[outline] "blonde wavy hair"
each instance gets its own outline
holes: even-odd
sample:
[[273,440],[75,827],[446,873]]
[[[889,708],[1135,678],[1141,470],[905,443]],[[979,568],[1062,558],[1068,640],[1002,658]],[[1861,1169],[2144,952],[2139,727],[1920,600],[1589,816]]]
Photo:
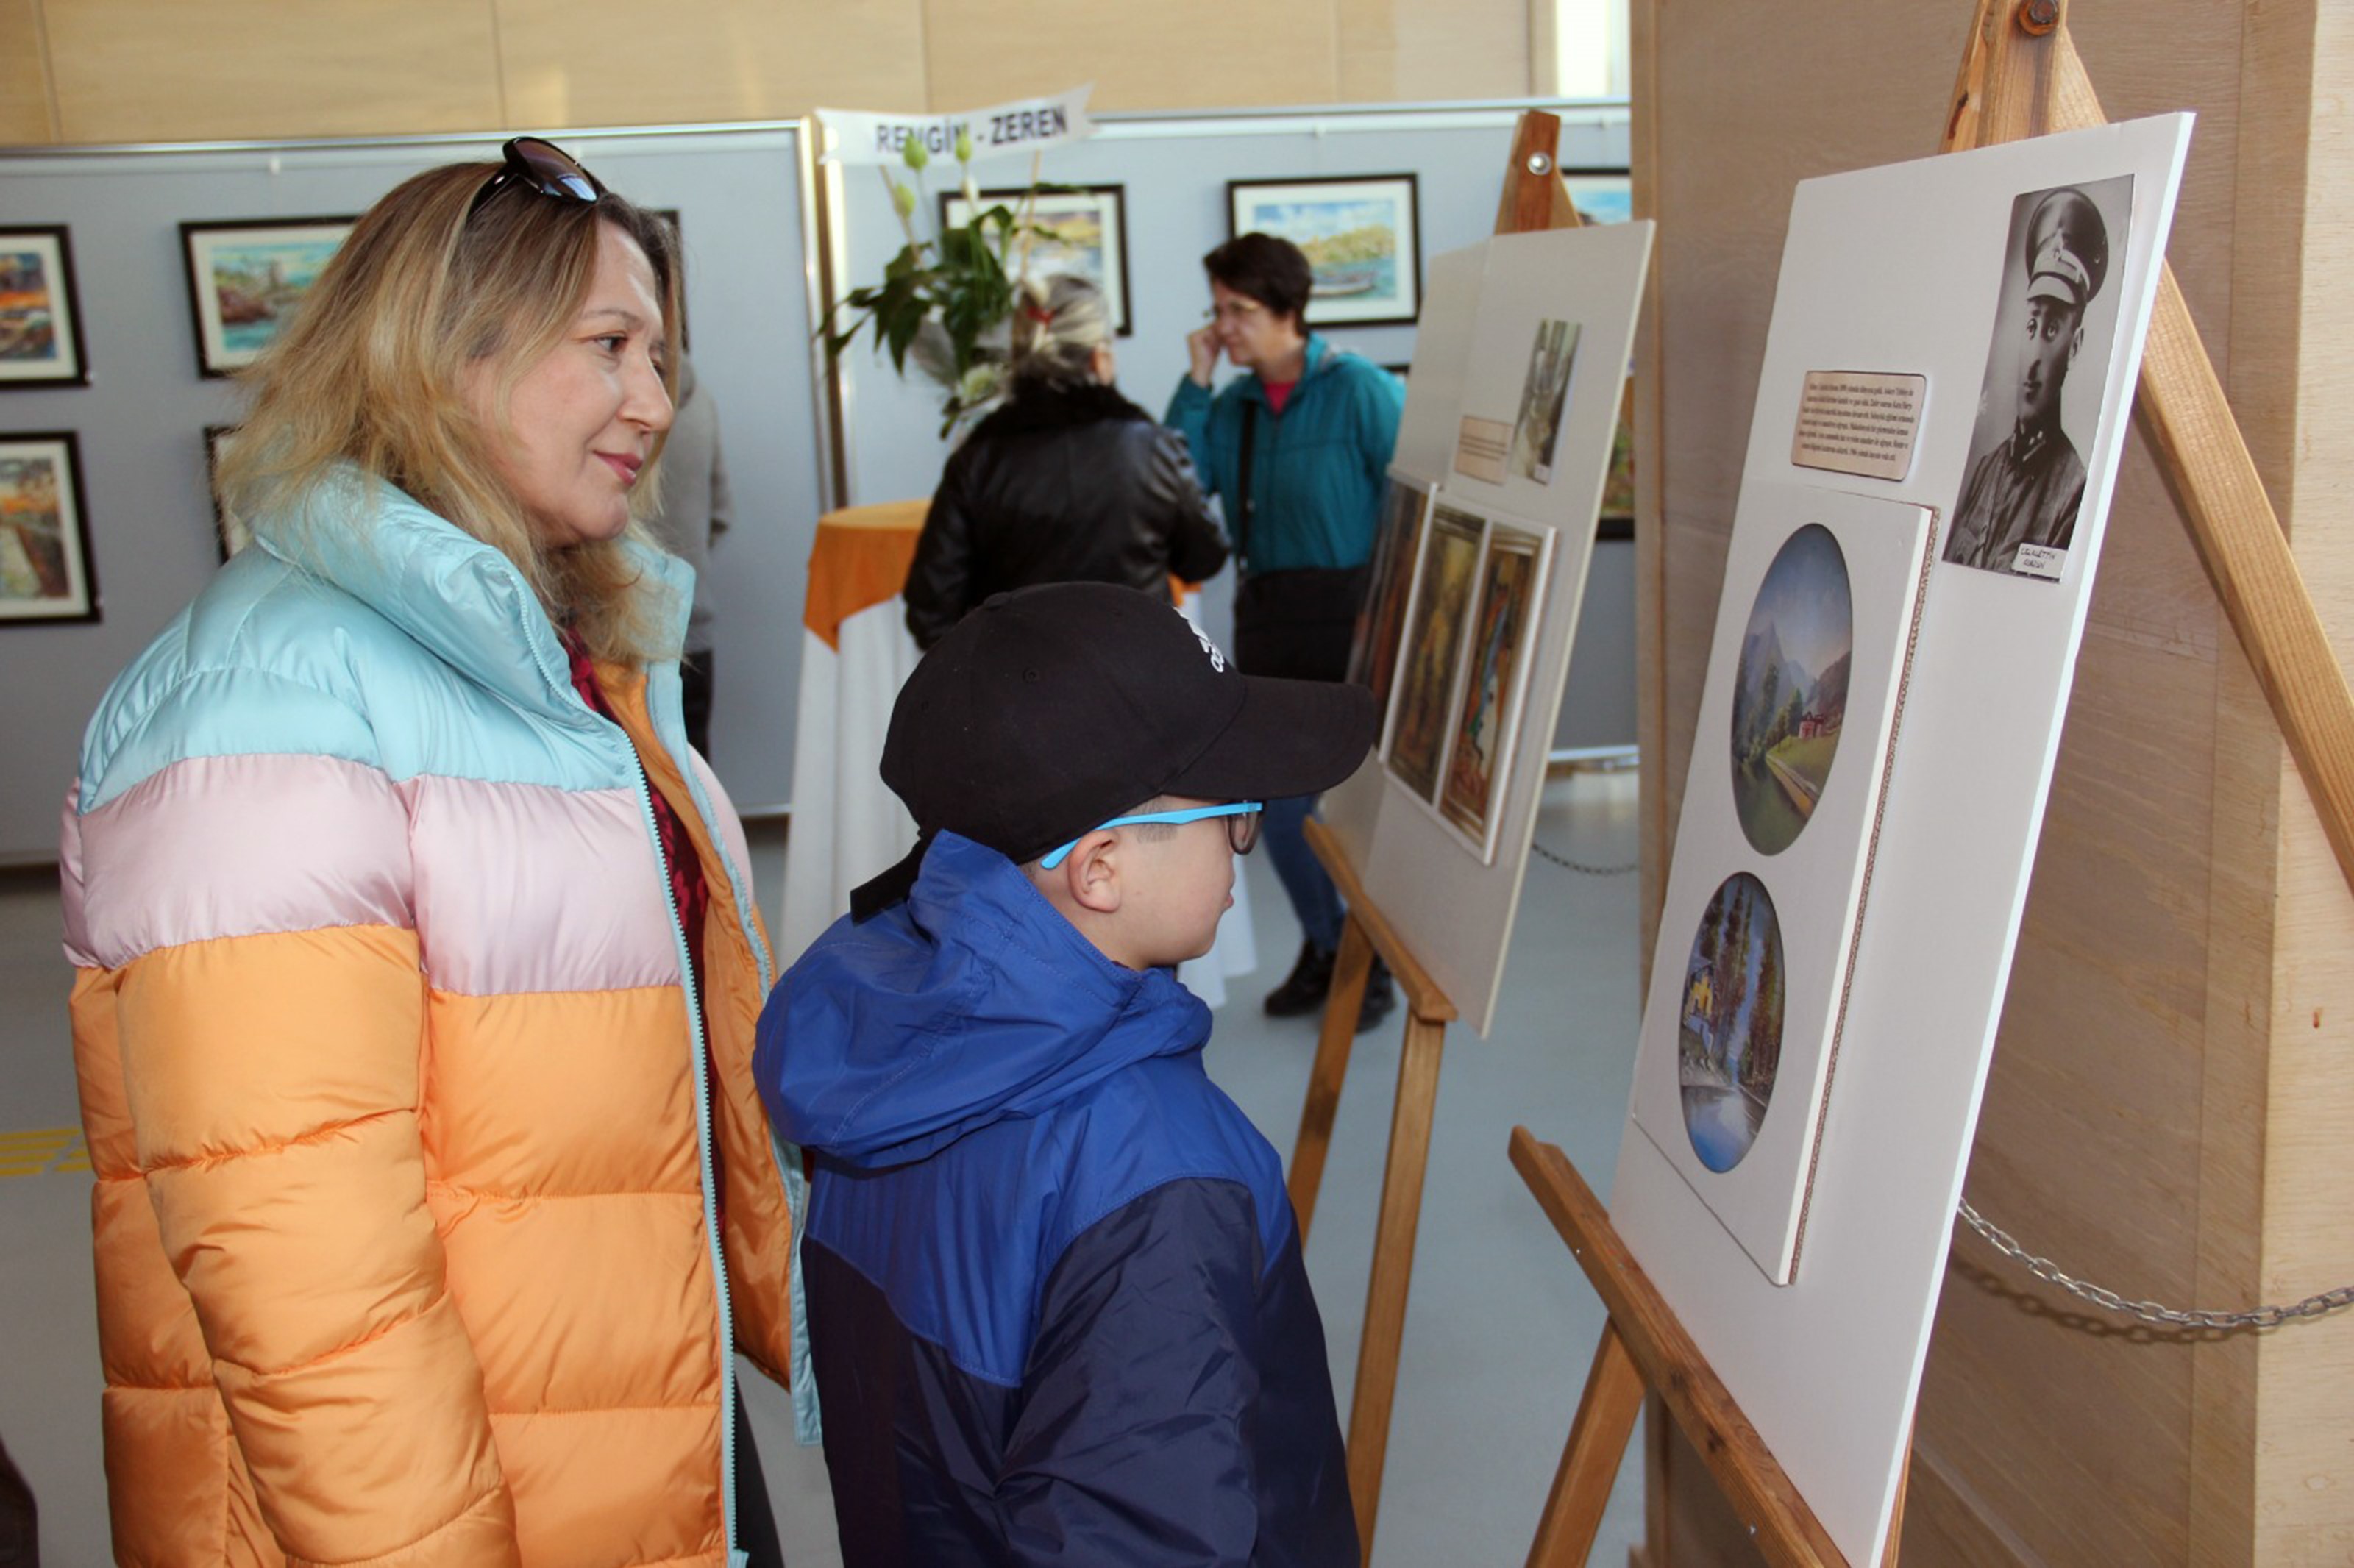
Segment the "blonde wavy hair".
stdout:
[[[236,440],[223,452],[215,487],[227,516],[249,520],[268,514],[299,554],[304,529],[368,524],[305,502],[348,463],[380,478],[509,557],[555,620],[578,631],[595,657],[640,663],[666,652],[665,598],[613,539],[551,547],[499,471],[495,455],[509,431],[484,426],[466,391],[470,370],[490,361],[502,419],[515,383],[566,336],[587,298],[597,266],[599,222],[612,224],[639,244],[652,265],[664,321],[663,383],[674,398],[680,271],[675,237],[666,222],[610,192],[592,205],[513,187],[469,213],[476,195],[501,164],[466,164],[438,167],[408,179],[368,209],[323,271],[286,330],[243,376],[252,398]],[[631,539],[658,499],[660,449],[632,491]]]

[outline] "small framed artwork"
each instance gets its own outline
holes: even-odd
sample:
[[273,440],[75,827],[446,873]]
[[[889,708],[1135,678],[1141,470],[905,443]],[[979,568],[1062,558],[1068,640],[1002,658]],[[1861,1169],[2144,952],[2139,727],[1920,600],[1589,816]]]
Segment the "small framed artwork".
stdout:
[[1573,205],[1587,224],[1625,222],[1631,218],[1631,174],[1625,169],[1564,170],[1564,182]]
[[218,484],[219,461],[239,432],[239,427],[227,425],[207,425],[204,430],[207,490],[210,499],[218,557],[223,564],[251,541],[251,535],[242,523],[232,518],[221,501]]
[[1533,532],[1497,521],[1490,525],[1470,630],[1464,685],[1452,729],[1438,803],[1440,816],[1464,834],[1484,863],[1493,863],[1503,788],[1511,774],[1518,729],[1522,726],[1535,630],[1542,613],[1552,531]]
[[[1040,276],[1076,274],[1095,282],[1105,293],[1108,313],[1118,336],[1132,334],[1124,215],[1123,185],[1039,188],[1027,217],[1029,246],[1025,255],[1018,231],[1007,260],[1008,273],[1018,276],[1023,267]],[[1032,193],[1019,187],[979,190],[980,206],[976,207],[960,192],[943,192],[939,198],[941,229],[965,227],[991,207],[1005,206],[1021,219],[1023,201]]]
[[201,376],[220,378],[253,362],[288,325],[300,303],[354,226],[350,217],[180,224]]
[[1419,248],[1416,175],[1401,175],[1309,178],[1278,182],[1229,181],[1230,237],[1260,231],[1291,241],[1307,255],[1313,277],[1308,320],[1315,326],[1412,323],[1419,312]]
[[0,435],[0,624],[94,622],[100,619],[98,591],[90,552],[77,440],[72,432],[39,432]]
[[690,349],[686,290],[686,275],[683,225],[680,208],[646,208],[645,210],[667,222],[672,231],[679,275],[679,346],[683,353]]
[[1395,669],[1402,630],[1421,552],[1421,535],[1430,492],[1402,471],[1392,471],[1378,525],[1365,602],[1357,619],[1346,679],[1372,689],[1378,710],[1386,707]]
[[1482,517],[1439,501],[1432,505],[1393,694],[1384,759],[1391,775],[1426,804],[1435,800],[1445,751],[1451,705],[1485,528]]
[[0,389],[87,385],[89,377],[73,274],[69,231],[64,226],[31,227],[0,227]]

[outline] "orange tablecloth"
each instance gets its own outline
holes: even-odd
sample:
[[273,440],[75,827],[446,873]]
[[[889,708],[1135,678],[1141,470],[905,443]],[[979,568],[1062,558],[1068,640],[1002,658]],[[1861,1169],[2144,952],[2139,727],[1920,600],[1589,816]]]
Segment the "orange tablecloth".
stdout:
[[898,594],[905,583],[929,503],[928,499],[847,507],[821,516],[809,562],[804,615],[805,627],[839,652],[839,629],[843,620]]

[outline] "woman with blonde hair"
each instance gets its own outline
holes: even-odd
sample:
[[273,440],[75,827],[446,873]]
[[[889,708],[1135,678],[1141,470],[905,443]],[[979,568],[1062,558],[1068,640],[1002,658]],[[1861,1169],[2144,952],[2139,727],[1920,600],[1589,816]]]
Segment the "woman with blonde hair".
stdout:
[[968,611],[995,593],[1051,581],[1108,581],[1168,597],[1170,576],[1198,582],[1216,574],[1227,557],[1226,542],[1207,507],[1183,440],[1116,391],[1111,328],[1102,291],[1084,277],[1060,275],[1027,281],[1018,296],[1011,323],[1011,394],[951,457],[932,502],[903,593],[910,632],[928,650]]
[[672,233],[546,143],[518,138],[499,164],[454,164],[411,177],[365,215],[254,376],[251,410],[220,474],[221,498],[254,539],[112,685],[87,732],[61,850],[75,1048],[92,1164],[106,1442],[115,1552],[122,1562],[686,1564],[778,1558],[737,1398],[732,1350],[780,1376],[790,1357],[787,1181],[749,1079],[748,1053],[771,965],[732,807],[683,736],[676,657],[689,603],[684,570],[638,538],[670,409],[679,269]]

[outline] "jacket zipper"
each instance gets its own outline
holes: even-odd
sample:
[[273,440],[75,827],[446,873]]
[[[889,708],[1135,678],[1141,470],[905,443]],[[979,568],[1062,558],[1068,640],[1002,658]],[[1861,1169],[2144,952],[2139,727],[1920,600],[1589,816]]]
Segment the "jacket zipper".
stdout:
[[692,1038],[702,1193],[707,1241],[710,1248],[720,1319],[719,1358],[723,1395],[719,1424],[723,1477],[723,1523],[728,1561],[731,1566],[741,1561],[737,1540],[736,1467],[733,1438],[737,1393],[733,1361],[732,1303],[716,1206],[716,1175],[712,1159],[713,1120],[709,1097],[711,1078],[697,978],[687,946],[673,883],[652,802],[652,786],[644,767],[623,732],[636,776],[642,819],[654,850],[679,958]]

